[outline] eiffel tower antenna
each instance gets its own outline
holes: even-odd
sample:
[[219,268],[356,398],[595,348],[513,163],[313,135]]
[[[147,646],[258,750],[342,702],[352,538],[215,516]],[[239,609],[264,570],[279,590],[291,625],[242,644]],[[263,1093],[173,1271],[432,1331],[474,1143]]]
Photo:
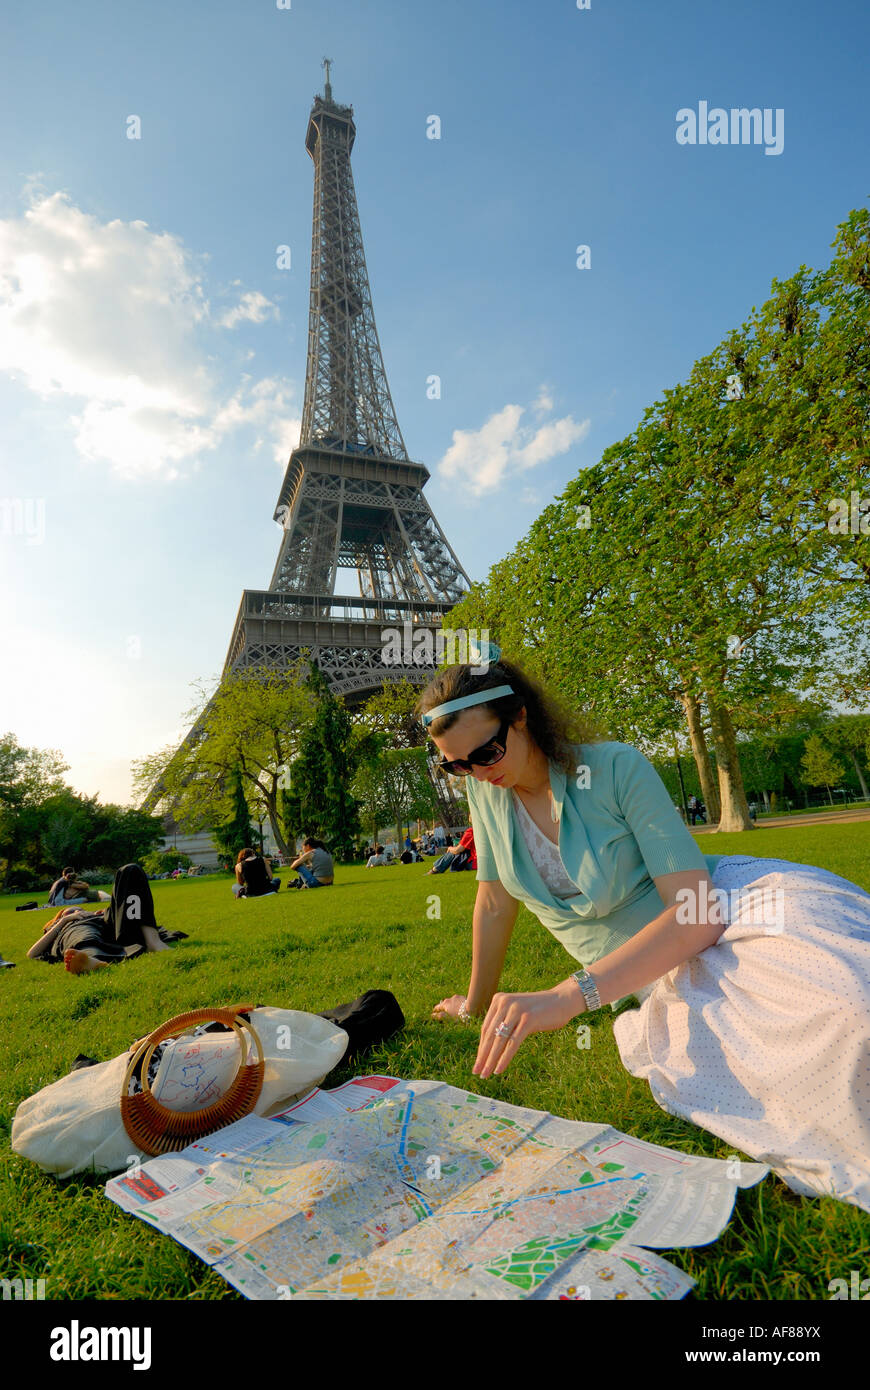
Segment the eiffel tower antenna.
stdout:
[[308,651],[336,692],[359,704],[386,681],[407,678],[420,685],[432,677],[436,662],[418,664],[421,644],[399,664],[384,665],[384,628],[401,629],[408,654],[418,628],[429,628],[433,642],[444,613],[459,600],[470,582],[422,493],[429,470],[409,458],[393,404],[376,329],[350,158],[356,134],[352,107],[333,102],[329,58],[324,58],[324,95],[315,95],[304,142],[315,167],[307,363],[300,442],[289,458],[274,517],[284,530],[269,590],[244,592],[224,670],[247,668],[284,669]]

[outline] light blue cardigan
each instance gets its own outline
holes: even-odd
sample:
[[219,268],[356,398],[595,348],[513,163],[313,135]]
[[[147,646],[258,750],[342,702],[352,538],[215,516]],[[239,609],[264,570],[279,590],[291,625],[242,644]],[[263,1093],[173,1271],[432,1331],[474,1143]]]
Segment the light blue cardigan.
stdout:
[[[711,877],[720,856],[704,856],[683,822],[654,767],[636,748],[618,741],[575,745],[576,770],[571,776],[550,762],[550,784],[559,821],[559,850],[568,875],[580,891],[578,896],[565,900],[554,897],[544,883],[530,855],[516,816],[511,791],[467,777],[466,785],[476,849],[479,881],[499,880],[508,893],[524,903],[578,962],[587,967],[631,938],[665,909],[653,879],[659,875],[707,867]],[[630,995],[611,1003],[614,1010]]]

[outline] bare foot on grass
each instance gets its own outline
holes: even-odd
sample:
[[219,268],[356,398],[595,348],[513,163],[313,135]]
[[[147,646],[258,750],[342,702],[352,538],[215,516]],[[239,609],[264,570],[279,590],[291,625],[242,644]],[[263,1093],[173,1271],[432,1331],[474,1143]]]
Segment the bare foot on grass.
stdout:
[[68,948],[64,953],[64,962],[66,970],[75,975],[88,973],[100,968],[108,968],[108,963],[95,960],[87,951]]

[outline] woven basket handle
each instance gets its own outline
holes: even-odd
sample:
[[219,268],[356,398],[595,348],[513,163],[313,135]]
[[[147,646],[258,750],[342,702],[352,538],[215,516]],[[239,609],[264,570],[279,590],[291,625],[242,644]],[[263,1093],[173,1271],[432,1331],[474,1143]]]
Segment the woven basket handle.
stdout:
[[[141,1151],[153,1155],[182,1149],[192,1142],[250,1113],[261,1091],[265,1072],[264,1056],[261,1041],[255,1029],[242,1015],[251,1011],[253,1005],[241,1004],[234,1007],[197,1009],[183,1013],[165,1022],[134,1046],[123,1079],[120,1099],[121,1115],[127,1133]],[[237,1035],[240,1049],[240,1062],[232,1084],[221,1099],[196,1112],[178,1112],[164,1106],[153,1096],[148,1079],[148,1069],[155,1049],[161,1042],[184,1033],[196,1024],[213,1021],[223,1023]],[[128,1094],[131,1078],[141,1060],[141,1093],[132,1096]],[[257,1061],[246,1061],[247,1045],[243,1029],[249,1034],[254,1044]]]

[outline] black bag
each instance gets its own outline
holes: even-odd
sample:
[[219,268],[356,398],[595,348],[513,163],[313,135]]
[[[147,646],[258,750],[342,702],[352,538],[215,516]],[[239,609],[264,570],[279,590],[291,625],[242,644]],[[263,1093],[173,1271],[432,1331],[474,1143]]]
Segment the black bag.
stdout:
[[389,990],[368,990],[352,1002],[321,1012],[320,1016],[336,1024],[347,1032],[349,1039],[348,1046],[338,1065],[353,1062],[360,1053],[389,1039],[404,1027],[405,1019],[397,1000]]

